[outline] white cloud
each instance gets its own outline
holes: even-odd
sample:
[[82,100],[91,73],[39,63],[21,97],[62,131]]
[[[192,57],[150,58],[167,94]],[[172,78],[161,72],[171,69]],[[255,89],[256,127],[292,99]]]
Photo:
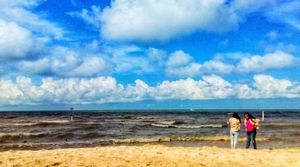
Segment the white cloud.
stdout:
[[193,58],[193,57],[186,53],[181,50],[179,50],[171,54],[166,62],[166,66],[165,69],[166,75],[170,76],[183,77],[192,77],[199,76],[205,74],[228,74],[233,72],[234,68],[234,66],[223,62],[218,60],[214,60],[206,61],[202,64],[196,62]]
[[147,58],[140,56],[122,55],[114,55],[111,61],[116,64],[116,66],[115,71],[119,73],[139,73],[139,74],[147,72],[152,72],[152,69],[153,68],[149,67],[149,62]]
[[210,32],[225,32],[237,28],[238,24],[238,18],[234,12],[225,4],[225,0],[212,0],[208,1],[190,0],[183,1],[171,0],[160,1],[156,0],[115,0],[117,1],[112,1],[111,6],[106,8],[100,13],[102,25],[101,30],[102,36],[107,39],[114,40],[130,40],[153,41],[164,41],[176,37],[193,33],[199,30]]
[[106,52],[111,56],[110,60],[116,65],[115,70],[116,72],[121,73],[127,73],[125,72],[132,73],[138,73],[151,72],[152,68],[150,67],[149,60],[143,48],[141,48],[133,45],[131,46],[125,46],[115,47],[109,48]]
[[299,58],[285,52],[281,51],[276,51],[264,54],[265,55],[254,55],[247,53],[237,53],[217,54],[212,60],[204,61],[203,63],[197,62],[192,58],[194,57],[180,50],[176,51],[169,56],[165,66],[165,71],[166,75],[184,78],[189,77],[193,77],[203,75],[217,74],[220,75],[232,74],[251,73],[258,73],[270,70],[286,68],[295,66],[300,63]]
[[258,93],[257,91],[252,89],[249,85],[245,84],[235,84],[233,87],[236,94],[236,98],[242,99],[253,98],[259,98],[257,94]]
[[298,30],[300,30],[300,21],[299,17],[300,3],[298,0],[292,0],[290,1],[285,1],[279,2],[275,5],[274,5],[268,10],[266,12],[267,17],[272,21],[286,24],[293,27]]
[[187,54],[181,50],[177,51],[175,51],[175,52],[171,54],[166,63],[166,66],[171,67],[177,67],[184,66],[192,62],[193,60],[192,56],[191,56]]
[[18,89],[17,85],[10,80],[0,80],[0,93],[1,91],[0,98],[0,103],[4,104],[6,103],[11,104],[18,103],[19,101],[18,99],[23,95],[22,91]]
[[287,44],[280,42],[272,44],[266,43],[262,43],[263,48],[264,46],[265,51],[271,53],[269,52],[273,52],[278,51],[278,50],[283,51],[287,53],[297,53],[297,52],[299,49],[300,48],[293,44]]
[[32,11],[37,7],[45,0],[16,0],[12,1],[0,0],[0,61],[5,61],[31,59],[31,60],[41,56],[41,54],[46,52],[46,45],[53,39],[63,39],[63,31],[60,27],[44,18],[45,14],[43,16],[39,13]]
[[107,74],[113,70],[113,66],[100,57],[92,56],[94,57],[87,57],[83,59],[82,63],[71,72],[70,76],[91,76]]
[[277,0],[262,0],[258,1],[248,0],[236,0],[232,1],[232,8],[236,11],[244,15],[245,14],[251,13],[260,10],[261,8],[265,8],[275,4],[275,1]]
[[109,102],[112,101],[114,97],[118,97],[118,90],[123,88],[117,85],[115,79],[110,77],[101,77],[89,79],[66,79],[54,80],[50,78],[46,79],[43,79],[41,84],[37,86],[33,84],[29,78],[23,77],[18,77],[16,83],[19,89],[23,92],[23,96],[19,97],[19,100],[22,102],[31,99],[29,102],[32,103],[40,103],[44,101],[49,101],[53,103],[78,103],[80,104],[96,102],[95,103]]
[[254,73],[265,71],[271,69],[276,69],[288,67],[294,65],[296,58],[291,55],[281,51],[277,51],[275,52],[266,54],[262,56],[256,55],[249,57],[243,57],[238,64],[237,67],[236,66],[238,72],[256,72]]
[[203,89],[204,94],[205,92],[205,97],[208,98],[226,98],[230,97],[234,95],[233,88],[232,84],[220,77],[216,75],[211,75],[209,76],[203,76],[203,78],[202,78],[205,83]]
[[295,96],[292,94],[296,93],[289,90],[291,88],[293,88],[293,84],[291,81],[287,80],[280,80],[267,75],[256,75],[254,76],[255,84],[255,89],[256,87],[259,93],[258,97],[266,97],[266,98],[274,96],[276,97],[280,96],[279,97],[285,96],[286,97],[291,97]]
[[28,53],[32,50],[34,46],[34,42],[33,37],[30,31],[24,28],[13,22],[7,22],[3,20],[0,19],[0,59],[6,59],[22,58],[26,57]]
[[[133,101],[149,99],[154,90],[147,84],[144,81],[140,80],[136,80],[135,83],[135,85],[129,85],[124,89],[123,94],[122,93],[123,98],[128,99],[124,101],[126,101],[129,99]],[[124,100],[124,99],[122,100],[123,102]]]
[[30,61],[24,61],[17,63],[17,66],[18,70],[25,72],[29,74],[52,74],[52,71],[50,69],[51,63],[50,65],[50,60],[47,58],[41,58],[41,59]]
[[256,85],[255,85],[258,89],[270,91],[275,91],[273,90],[280,92],[284,92],[292,85],[291,81],[287,80],[279,80],[267,75],[255,75],[254,78]]
[[180,50],[178,51],[176,51],[170,55],[166,63],[166,74],[170,76],[189,77],[200,75],[201,64],[195,63],[192,57],[184,52]]
[[[286,9],[280,5],[282,4],[274,0],[262,0],[258,1],[248,0],[235,0],[231,1],[221,0],[211,0],[207,1],[195,0],[188,0],[184,1],[170,0],[161,1],[157,0],[115,0],[107,7],[101,11],[100,7],[92,5],[90,10],[84,9],[79,12],[71,12],[68,14],[82,19],[87,23],[99,28],[101,33],[104,38],[109,40],[146,41],[166,41],[174,38],[191,34],[200,31],[218,33],[222,33],[238,29],[239,23],[243,22],[251,13],[258,12],[270,18],[274,18],[274,15],[281,15],[287,11],[291,13],[298,8]],[[293,13],[287,22],[295,26],[298,21]],[[291,3],[286,3],[285,6],[292,6]],[[293,4],[298,5],[298,4],[295,0]]]
[[184,80],[182,79],[175,81],[164,81],[160,84],[156,86],[156,90],[155,97],[157,99],[191,99],[204,98],[200,85],[201,83],[190,78],[188,78]]
[[54,23],[47,20],[41,16],[31,11],[33,10],[33,9],[43,2],[45,1],[43,0],[16,0],[12,1],[0,0],[0,19],[2,19],[10,22],[14,22],[27,29],[39,36],[52,38],[59,39],[63,38],[64,30],[60,27]]
[[154,48],[149,48],[147,51],[147,55],[149,59],[151,65],[156,66],[162,66],[164,65],[166,61],[167,55],[166,51]]
[[52,51],[50,53],[46,52],[45,54],[37,59],[23,60],[18,62],[14,65],[19,72],[19,74],[34,74],[47,76],[70,77],[90,77],[108,75],[114,73],[135,73],[133,74],[151,73],[161,71],[162,73],[167,57],[167,53],[163,50],[152,48],[145,49],[133,45],[131,46],[124,46],[110,47],[106,46],[101,48],[101,47],[97,41],[94,41],[83,48],[74,48],[60,47],[56,46],[48,49]]
[[41,83],[34,83],[30,78],[22,76],[18,76],[15,81],[0,79],[0,105],[15,104],[97,104],[115,102],[127,102],[152,99],[211,99],[234,98],[298,98],[300,97],[300,83],[284,79],[278,79],[268,75],[261,75],[255,75],[253,83],[244,84],[232,82],[228,82],[219,76],[215,75],[204,76],[199,80],[195,80],[190,78],[171,81],[164,81],[154,86],[150,86],[142,80],[136,80],[134,84],[124,85],[117,82],[115,78],[111,77],[98,77],[87,79],[76,79],[72,78],[55,80],[51,78],[46,78],[42,79]]
[[166,68],[166,74],[169,76],[174,76],[182,78],[191,77],[193,77],[201,75],[200,69],[201,71],[201,65],[197,63],[191,63],[185,66],[181,66],[177,67]]
[[202,66],[202,71],[206,72],[207,73],[212,73],[212,72],[216,74],[228,74],[233,72],[234,68],[234,66],[229,64],[227,64],[221,61],[215,60],[209,60],[211,61],[204,62]]
[[87,23],[99,28],[101,33],[104,38],[109,40],[134,41],[165,41],[194,33],[200,31],[218,33],[222,33],[238,29],[239,24],[245,20],[254,13],[259,13],[271,21],[285,24],[299,30],[300,26],[299,14],[300,4],[298,0],[285,1],[269,0],[261,0],[257,1],[249,0],[235,0],[231,1],[221,0],[211,0],[207,1],[195,0],[177,1],[179,0],[167,0],[163,1],[155,0],[114,0],[109,6],[102,10],[101,8],[93,5],[90,10],[84,9],[79,12],[70,12],[70,15],[81,18]]
[[0,0],[0,3],[1,7],[4,7],[2,8],[7,7],[30,7],[38,5],[38,3],[42,2],[40,1],[46,1],[44,0],[16,0],[12,1]]
[[113,47],[109,46],[106,47],[102,50],[105,54],[110,56],[109,60],[115,64],[115,72],[120,73],[131,73],[138,74],[147,73],[151,73],[155,72],[162,71],[165,64],[168,55],[166,51],[160,49],[154,48],[144,48],[133,45],[124,45],[120,46],[117,46]]
[[91,11],[87,10],[88,9],[83,9],[79,12],[70,12],[68,13],[70,16],[77,17],[81,19],[87,23],[92,25],[98,28],[100,28],[100,22],[99,20],[101,19],[99,14],[101,13],[101,9],[98,7],[94,5],[92,6],[91,7]]
[[105,56],[100,54],[93,54],[85,53],[85,55],[80,55],[84,53],[79,53],[74,51],[67,48],[59,47],[55,47],[57,48],[52,48],[53,52],[52,54],[37,60],[30,61],[23,61],[19,63],[17,68],[21,71],[28,73],[35,74],[53,75],[63,77],[90,77],[110,74],[114,69],[114,65],[108,60],[106,60]]

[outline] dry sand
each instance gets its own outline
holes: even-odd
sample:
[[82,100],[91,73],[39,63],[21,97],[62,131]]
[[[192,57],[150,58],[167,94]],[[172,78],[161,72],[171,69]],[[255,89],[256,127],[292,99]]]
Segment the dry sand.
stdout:
[[185,167],[200,167],[204,166],[215,167],[233,167],[237,166],[252,167],[300,167],[300,148],[290,149],[275,149],[271,150],[267,149],[257,150],[251,150],[241,149],[233,150],[224,148],[210,147],[170,147],[162,145],[145,145],[143,146],[113,146],[89,148],[82,148],[60,149],[50,150],[28,151],[12,151],[0,152],[0,166],[8,167],[12,166],[16,167],[20,166],[33,167],[58,166],[75,167],[97,167],[121,167],[125,166],[140,167],[146,166]]

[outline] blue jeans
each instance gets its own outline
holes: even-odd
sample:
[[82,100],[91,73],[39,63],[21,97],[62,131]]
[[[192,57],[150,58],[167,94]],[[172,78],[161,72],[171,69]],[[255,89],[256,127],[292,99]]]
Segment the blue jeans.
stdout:
[[253,144],[253,148],[256,149],[257,149],[256,142],[256,132],[257,134],[256,130],[256,129],[250,132],[247,132],[247,139],[246,148],[248,149],[249,148],[251,143]]
[[238,137],[239,133],[237,132],[230,132],[231,144],[231,148],[236,148],[237,143],[238,141]]

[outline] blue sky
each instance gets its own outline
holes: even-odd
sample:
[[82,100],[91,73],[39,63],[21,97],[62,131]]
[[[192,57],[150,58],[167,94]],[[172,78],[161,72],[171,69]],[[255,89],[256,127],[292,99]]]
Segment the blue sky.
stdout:
[[[10,2],[0,0],[0,104],[1,108],[21,106],[28,108],[38,108],[67,106],[72,105],[96,108],[100,105],[108,107],[111,103],[117,108],[123,107],[130,103],[129,108],[134,108],[132,104],[150,100],[159,103],[166,101],[166,108],[182,108],[169,102],[181,100],[188,101],[186,108],[193,107],[197,108],[196,104],[211,100],[216,100],[217,108],[230,108],[230,104],[240,101],[248,101],[241,108],[255,108],[258,102],[268,102],[267,106],[282,107],[277,99],[297,103],[300,96],[299,46],[300,42],[300,2],[296,0],[262,0],[258,1],[246,0],[187,0],[183,1],[173,0],[91,0],[87,1],[73,0],[58,1],[54,0],[17,0]],[[212,103],[205,103],[205,108],[215,108]]]

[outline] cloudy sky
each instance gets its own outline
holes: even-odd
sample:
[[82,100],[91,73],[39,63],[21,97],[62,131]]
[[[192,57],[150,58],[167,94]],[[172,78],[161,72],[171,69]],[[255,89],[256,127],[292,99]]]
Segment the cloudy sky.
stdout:
[[[167,105],[177,105],[171,101],[190,100],[196,103],[208,100],[217,100],[221,103],[211,103],[222,109],[222,101],[231,100],[231,105],[240,100],[246,100],[249,108],[254,107],[257,100],[282,99],[300,104],[300,91],[300,0],[261,0],[257,1],[249,0],[110,0],[16,0],[12,1],[0,0],[0,108],[19,106],[43,107],[44,106],[76,105],[93,106],[103,104],[125,105],[132,102],[149,101],[168,101]],[[279,101],[273,102],[274,109]]]

